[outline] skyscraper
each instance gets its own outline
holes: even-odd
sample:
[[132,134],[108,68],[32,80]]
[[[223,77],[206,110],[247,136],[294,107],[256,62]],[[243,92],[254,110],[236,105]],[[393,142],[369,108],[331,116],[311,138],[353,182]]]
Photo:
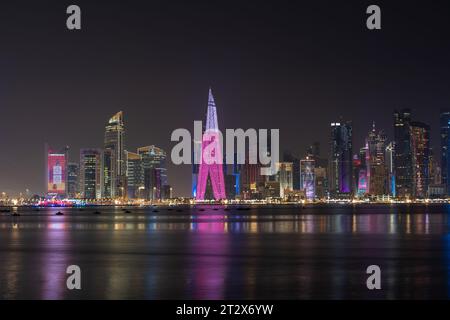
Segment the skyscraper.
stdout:
[[282,163],[278,163],[277,174],[277,181],[279,182],[280,190],[280,196],[281,198],[285,198],[285,194],[288,192],[293,190],[293,163],[291,162],[280,162]]
[[82,197],[86,199],[100,199],[102,196],[102,151],[98,149],[80,149],[80,189]]
[[60,150],[56,150],[49,148],[47,144],[45,147],[46,151],[46,191],[48,196],[53,197],[64,198],[67,194],[67,174],[68,152],[68,146]]
[[227,198],[232,200],[237,198],[241,196],[241,173],[242,165],[237,163],[237,154],[235,151],[234,156],[234,164],[227,164],[223,166],[224,170],[224,175],[226,188],[226,192]]
[[130,199],[141,198],[145,198],[145,194],[141,194],[141,190],[144,190],[144,172],[142,162],[142,158],[139,154],[127,151],[125,151],[126,155],[126,165],[127,171],[126,169],[127,181],[127,197]]
[[195,159],[200,159],[201,155],[201,147],[202,143],[203,142],[194,140],[193,142],[194,146],[192,153],[192,179],[191,192],[192,198],[196,198],[197,194],[198,175],[199,173],[199,164],[195,162]]
[[110,118],[105,128],[104,148],[107,160],[104,164],[106,166],[105,171],[107,175],[104,180],[108,185],[104,186],[105,197],[109,198],[124,197],[126,192],[126,182],[124,152],[124,129],[123,112],[121,111]]
[[419,122],[410,122],[411,138],[411,153],[412,157],[413,179],[413,196],[416,198],[426,198],[427,196],[429,181],[429,175],[430,137],[430,127],[426,124]]
[[413,174],[412,169],[411,146],[411,135],[410,131],[411,115],[410,109],[404,109],[400,111],[395,110],[394,115],[394,134],[395,152],[394,163],[396,187],[396,191],[397,197],[404,198],[412,196],[412,176]]
[[386,185],[386,176],[385,159],[384,161],[385,153],[385,145],[386,137],[383,131],[376,132],[375,123],[373,123],[372,131],[371,129],[366,140],[367,149],[366,162],[366,168],[368,188],[366,191],[369,194],[373,196],[381,196],[387,193],[385,189]]
[[313,201],[316,195],[315,190],[315,160],[308,156],[304,159],[300,160],[300,189],[304,190],[307,201]]
[[396,191],[395,172],[394,163],[395,155],[395,151],[394,142],[390,142],[386,147],[385,156],[385,162],[387,170],[388,178],[386,185],[388,185],[386,187],[390,196],[396,197]]
[[[258,163],[254,164],[250,164],[247,156],[245,164],[241,165],[241,170],[240,174],[242,190],[241,188],[241,192],[242,198],[246,200],[257,199],[261,198],[261,194],[260,192],[262,188],[263,190],[265,177],[261,175],[261,165]],[[278,191],[277,198],[279,195]]]
[[115,197],[116,191],[116,186],[114,182],[116,179],[116,169],[115,154],[114,149],[108,148],[103,150],[103,160],[102,158],[103,167],[102,165],[103,170],[102,174],[103,178],[102,189],[102,197],[111,199]]
[[207,115],[205,131],[202,140],[202,153],[199,170],[196,199],[199,200],[204,200],[208,181],[210,178],[211,185],[215,200],[226,199],[225,182],[223,172],[223,167],[222,146],[219,137],[219,132],[216,107],[213,95],[210,88],[209,93]]
[[142,165],[142,169],[144,180],[144,186],[147,200],[161,200],[164,193],[162,191],[164,186],[168,185],[166,162],[166,153],[164,150],[153,145],[139,148],[137,154],[141,157]]
[[[285,152],[283,156],[283,161],[286,162],[292,162],[293,164],[293,189],[295,190],[299,190],[301,189],[300,176],[300,159],[290,152]],[[313,153],[312,146],[311,148],[311,152],[308,152],[308,155]]]
[[78,196],[79,190],[79,164],[77,163],[69,163],[67,167],[68,174],[67,175],[67,193],[69,198],[74,198]]
[[353,175],[352,168],[352,125],[350,121],[345,123],[331,123],[331,139],[330,143],[331,147],[329,165],[329,172],[330,176],[329,181],[330,192],[331,196],[340,197],[342,196],[347,197],[351,196],[352,190],[352,179]]
[[447,189],[447,195],[450,194],[450,187],[449,189],[450,182],[448,178],[449,154],[450,150],[449,145],[450,118],[450,110],[442,109],[440,115],[440,142],[441,146],[440,150],[441,166],[440,165],[441,171],[441,175],[442,183]]

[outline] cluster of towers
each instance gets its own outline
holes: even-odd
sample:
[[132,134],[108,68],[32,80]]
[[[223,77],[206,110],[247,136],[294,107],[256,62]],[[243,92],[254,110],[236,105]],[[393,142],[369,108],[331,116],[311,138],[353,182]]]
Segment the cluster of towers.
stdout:
[[[440,121],[441,144],[439,153],[434,153],[430,145],[430,125],[412,120],[410,109],[395,110],[393,118],[394,138],[389,142],[384,130],[377,130],[374,123],[367,135],[364,144],[357,152],[353,145],[353,127],[351,121],[332,122],[330,126],[330,146],[327,158],[320,155],[320,144],[316,142],[308,148],[305,154],[300,158],[289,152],[285,152],[281,161],[276,164],[276,171],[272,176],[261,175],[263,165],[256,163],[230,164],[201,160],[198,165],[194,160],[192,175],[192,198],[199,200],[212,199],[216,200],[233,199],[251,200],[273,198],[291,201],[305,200],[369,198],[375,200],[388,198],[411,199],[446,198],[450,190],[450,145],[450,111],[442,111]],[[46,187],[48,196],[83,198],[88,199],[132,199],[161,200],[172,197],[172,189],[167,181],[166,154],[163,149],[153,146],[142,147],[133,152],[124,149],[124,128],[123,113],[119,112],[110,118],[105,128],[104,149],[80,149],[80,163],[68,162],[68,148],[57,150],[46,148]],[[210,88],[205,126],[201,141],[195,141],[193,158],[203,157],[213,144],[214,159],[225,159],[222,150],[216,104]]]
[[[367,135],[363,146],[356,153],[353,144],[353,127],[351,121],[332,122],[330,128],[330,146],[328,157],[322,158],[320,154],[320,144],[316,142],[309,147],[305,155],[299,158],[288,152],[284,153],[282,162],[277,163],[277,172],[272,176],[261,176],[260,171],[261,165],[255,164],[228,165],[216,164],[208,165],[203,163],[193,166],[192,197],[198,200],[211,199],[256,199],[279,198],[287,200],[305,199],[311,201],[323,199],[347,199],[360,198],[376,200],[390,198],[409,199],[446,198],[450,189],[448,174],[450,167],[449,125],[450,111],[441,111],[441,143],[440,154],[434,154],[430,144],[430,126],[424,123],[412,120],[410,109],[404,109],[393,113],[394,140],[389,141],[384,131],[376,129],[375,122]],[[205,131],[218,131],[216,104],[210,90]],[[217,138],[210,134],[207,140],[197,141],[203,150]]]
[[450,112],[446,111],[441,111],[441,152],[435,154],[430,144],[430,126],[422,122],[413,121],[410,109],[394,110],[393,124],[394,130],[394,139],[389,142],[383,130],[377,131],[374,124],[372,129],[368,134],[365,140],[365,144],[357,153],[353,153],[352,144],[352,126],[351,122],[331,124],[331,146],[329,164],[329,188],[328,193],[330,198],[356,197],[369,198],[392,197],[402,199],[446,198],[449,190],[447,175],[448,169],[448,139]]
[[79,162],[69,162],[68,146],[58,151],[46,147],[46,189],[48,197],[66,198],[77,198],[93,200],[135,199],[158,200],[171,197],[172,189],[167,181],[166,154],[164,150],[153,145],[138,148],[137,153],[125,150],[124,146],[125,128],[122,110],[111,117],[105,126],[104,145],[103,149],[95,148],[84,148],[80,150]]

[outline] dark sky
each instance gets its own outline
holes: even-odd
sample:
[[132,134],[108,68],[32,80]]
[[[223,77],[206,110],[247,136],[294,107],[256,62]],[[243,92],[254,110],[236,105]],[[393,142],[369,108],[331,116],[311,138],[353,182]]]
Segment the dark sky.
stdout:
[[[125,112],[127,149],[134,150],[140,146],[154,144],[171,152],[170,133],[177,128],[193,128],[193,120],[204,120],[207,104],[208,86],[213,86],[221,128],[280,128],[280,150],[289,149],[301,156],[312,141],[321,141],[324,156],[328,148],[329,123],[343,117],[354,122],[354,147],[359,149],[373,120],[392,137],[392,113],[395,108],[411,107],[414,120],[428,122],[432,127],[433,146],[438,144],[439,108],[450,107],[450,5],[448,1],[254,1],[75,1],[19,1],[3,3],[0,7],[0,191],[19,192],[29,188],[33,193],[44,192],[44,142],[56,147],[69,144],[71,160],[78,161],[80,147],[102,147],[105,121],[119,109]],[[178,195],[189,195],[191,167],[169,165],[169,180]],[[376,3],[382,8],[382,31],[366,30],[366,7]],[[82,8],[82,31],[66,30],[66,7],[75,3]]]

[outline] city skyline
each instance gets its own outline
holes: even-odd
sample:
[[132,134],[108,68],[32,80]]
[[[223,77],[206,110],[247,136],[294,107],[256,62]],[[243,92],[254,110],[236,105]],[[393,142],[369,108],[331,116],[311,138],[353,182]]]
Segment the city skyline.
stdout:
[[[329,148],[330,140],[323,144],[315,140],[310,142],[308,146],[302,151],[297,152],[292,152],[291,150],[282,148],[280,151],[280,161],[284,162],[288,161],[284,158],[291,156],[294,156],[295,161],[299,162],[298,165],[303,162],[308,158],[310,148],[313,148],[313,145],[320,149],[322,151],[317,156],[323,159],[327,159],[329,161],[333,161],[330,157],[331,154]],[[75,164],[82,168],[82,162],[81,158],[67,156],[71,149],[69,145],[64,146],[59,149],[50,149],[49,143],[45,143],[45,150],[49,150],[49,153],[56,153],[56,156],[58,156],[62,153],[66,154],[66,164],[68,165]],[[340,121],[345,121],[342,124],[345,128],[345,123],[350,123],[350,141],[355,147],[349,151],[349,159],[351,159],[359,153],[358,149],[364,147],[364,142],[361,146],[355,145],[355,140],[366,139],[365,133],[359,133],[362,135],[360,137],[356,136],[352,133],[353,129],[353,122],[344,120],[342,117],[339,117]],[[76,150],[71,152],[74,154],[82,154],[84,150],[90,151],[94,150],[98,150],[99,154],[102,158],[102,164],[101,162],[102,170],[104,171],[105,157],[106,152],[111,148],[107,145],[106,145],[105,149],[99,148],[91,148],[81,147],[78,153]],[[430,142],[430,148],[436,146],[438,147],[433,148],[435,156],[439,165],[443,159],[441,159],[441,149],[443,148],[447,149],[445,143],[443,146],[440,138],[439,141],[434,141],[433,146]],[[104,198],[112,198],[109,196],[105,196],[106,189],[105,182],[106,177],[104,172],[102,172],[102,179],[100,188],[102,190],[99,197]],[[442,120],[441,118],[449,113],[448,109],[442,109],[439,115],[440,121],[440,126],[437,131],[439,131],[439,136],[442,136],[443,132],[442,124]],[[110,119],[108,123],[111,124],[111,121],[120,116],[120,120],[122,128],[126,127],[125,126],[124,121],[124,116],[123,111],[119,111]],[[378,128],[383,135],[385,135],[384,139],[388,139],[384,142],[386,142],[385,147],[387,147],[389,143],[395,139],[395,133],[392,138],[384,133],[390,131],[383,128]],[[29,190],[22,190],[19,192],[25,195],[27,192],[30,197],[35,194],[44,195],[49,191],[38,193],[34,193]],[[176,190],[173,195],[179,197],[195,197],[191,189],[191,193],[187,194],[179,194]],[[427,126],[428,132],[433,132],[434,130],[428,125],[422,122],[416,122],[410,122],[414,124],[421,126]],[[191,165],[179,165],[186,171],[192,171]],[[441,168],[442,172],[442,183],[446,183],[445,175],[447,171]],[[329,188],[330,194],[333,194],[332,189],[337,187],[332,187],[332,179],[328,182],[330,183]],[[124,148],[122,153],[133,154],[133,152],[127,148]],[[349,193],[348,189],[349,184],[353,183],[350,176],[350,180],[346,182],[347,188],[345,193]],[[341,123],[336,122],[332,122],[331,126],[332,130],[337,124],[341,127]],[[394,116],[393,127],[395,127],[395,118],[398,111],[394,109],[393,114]],[[375,129],[376,125],[374,121],[372,123],[372,132],[375,133]],[[209,100],[208,104],[211,105],[211,88],[209,95]],[[402,111],[406,111],[410,113],[414,113],[409,109],[402,109]],[[174,181],[174,185],[180,185],[180,183],[177,183],[176,179],[172,178]],[[332,174],[331,172],[328,172],[328,179],[330,179]],[[354,186],[352,191],[356,194],[358,193]],[[144,147],[137,147],[138,151],[143,148]],[[126,158],[124,161],[124,165],[126,168]],[[167,163],[171,167],[170,159]],[[299,178],[301,181],[301,172],[296,174],[300,174]],[[147,143],[152,145],[153,148],[155,145],[151,143]],[[170,185],[167,181],[166,177],[166,184]],[[226,172],[226,168],[224,167],[224,172]],[[353,169],[349,167],[348,171]],[[108,124],[106,127],[108,132]],[[174,143],[169,147],[173,147]],[[370,129],[369,134],[369,140],[370,138]],[[126,131],[126,129],[120,129]],[[326,169],[329,170],[328,166]],[[214,105],[214,100],[212,102]],[[367,146],[367,141],[365,143]],[[133,145],[135,143],[130,143]],[[333,133],[330,135],[333,136]],[[174,166],[172,163],[172,167]],[[192,179],[190,182],[192,183]]]
[[[365,6],[328,4],[289,5],[277,7],[275,16],[272,5],[249,6],[236,13],[235,3],[219,4],[165,4],[158,8],[150,8],[144,2],[136,1],[125,14],[119,3],[112,1],[106,10],[95,4],[81,1],[86,26],[78,34],[59,27],[65,8],[63,4],[44,9],[37,4],[29,4],[30,13],[17,11],[13,6],[4,5],[5,18],[0,23],[6,49],[0,54],[3,73],[0,82],[0,107],[4,120],[0,129],[0,147],[9,155],[0,159],[0,191],[43,193],[42,144],[61,146],[70,144],[70,158],[78,158],[77,150],[84,147],[103,148],[104,119],[120,110],[124,112],[129,129],[127,133],[128,149],[133,150],[144,145],[153,144],[169,151],[171,147],[170,134],[175,128],[190,128],[192,121],[204,119],[205,90],[210,86],[214,87],[221,128],[280,128],[281,151],[290,150],[300,156],[312,142],[317,141],[326,146],[328,142],[328,124],[340,118],[352,120],[356,147],[364,144],[364,136],[373,121],[393,140],[392,113],[394,109],[412,108],[416,119],[431,126],[431,142],[435,150],[439,145],[439,110],[449,106],[449,46],[443,39],[448,4],[438,2],[421,9],[396,3],[383,3],[383,29],[377,33],[369,33],[365,27]],[[168,165],[176,195],[191,195],[191,169]],[[329,28],[328,17],[339,17],[335,28]],[[112,17],[121,18],[119,25],[106,23]],[[265,26],[268,18],[276,27]]]
[[[216,199],[231,199],[239,195],[241,189],[242,199],[253,199],[245,195],[250,191],[248,184],[274,181],[278,181],[280,197],[284,199],[283,177],[283,168],[289,164],[290,182],[286,186],[290,191],[304,190],[306,199],[311,200],[325,196],[316,194],[316,169],[324,169],[328,197],[338,197],[352,195],[363,196],[367,195],[378,196],[384,195],[419,198],[428,198],[428,185],[442,186],[446,187],[446,177],[448,168],[442,168],[448,155],[448,134],[450,123],[447,110],[441,110],[440,148],[433,151],[430,144],[430,126],[422,122],[413,121],[411,109],[402,109],[393,111],[394,139],[388,139],[384,129],[377,129],[374,121],[362,146],[355,146],[352,121],[331,122],[331,149],[321,147],[319,142],[314,142],[299,156],[288,151],[282,150],[277,174],[272,177],[260,177],[259,170],[260,165],[255,166],[256,170],[245,188],[245,177],[251,165],[234,166],[231,173],[234,178],[227,178],[226,185],[223,176],[219,184],[223,190],[219,192],[206,186],[207,179],[217,179],[209,176],[205,168],[202,180],[194,170],[192,176],[192,194],[184,196],[203,200],[205,191],[211,195],[212,190]],[[68,156],[69,146],[58,149],[45,145],[46,157],[46,190],[42,195],[65,197],[69,195],[71,188],[68,177],[72,174],[77,182],[77,172],[68,168],[76,166],[79,171],[77,197],[90,199],[123,198],[164,199],[166,194],[177,196],[169,183],[165,151],[153,145],[146,147],[139,147],[135,153],[123,147],[126,133],[123,111],[119,111],[107,122],[104,149],[81,148],[79,162]],[[124,168],[124,182],[117,181],[118,186],[124,183],[122,193],[117,192],[114,196],[111,191],[111,177],[118,176],[115,167],[110,164],[116,157],[111,155],[112,144],[111,133],[118,124]],[[84,191],[85,154],[98,156],[96,168],[97,173],[93,172],[93,183],[98,185],[89,194]],[[210,87],[208,101],[207,122],[204,129],[218,130],[217,111]],[[136,166],[141,161],[146,161],[141,157],[146,154],[156,154],[163,156],[163,165],[157,159],[154,165],[150,163],[138,170]],[[158,197],[153,193],[144,197],[141,190],[153,189],[156,182],[158,186]],[[156,173],[144,173],[145,168],[159,168]],[[201,194],[197,194],[197,185],[201,180],[203,185]],[[234,189],[232,198],[220,192]],[[221,175],[227,176],[227,166],[220,167]],[[191,170],[196,168],[200,172],[201,165],[192,164]],[[298,182],[294,183],[293,176],[297,175]],[[305,179],[310,179],[309,185],[305,184]],[[137,169],[138,176],[132,176]],[[416,155],[424,158],[417,160]],[[305,163],[309,163],[304,172]],[[301,168],[294,171],[295,166]],[[165,191],[165,186],[171,191]],[[265,187],[272,188],[273,184]],[[406,144],[403,148],[403,139]],[[27,196],[33,195],[28,192]]]

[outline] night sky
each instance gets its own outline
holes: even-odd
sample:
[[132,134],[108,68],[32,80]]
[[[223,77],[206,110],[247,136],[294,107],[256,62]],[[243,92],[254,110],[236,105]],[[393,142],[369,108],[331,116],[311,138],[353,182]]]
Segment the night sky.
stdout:
[[[46,142],[55,147],[70,145],[70,160],[79,162],[79,149],[83,147],[102,147],[105,123],[118,110],[124,110],[126,130],[126,149],[133,151],[138,147],[153,144],[170,151],[174,143],[170,143],[171,132],[178,127],[193,130],[193,120],[205,120],[208,89],[211,85],[216,99],[220,128],[280,128],[280,149],[303,155],[307,145],[319,140],[325,157],[328,149],[329,124],[342,118],[354,122],[354,151],[359,150],[373,120],[392,138],[392,113],[395,108],[412,108],[414,120],[428,122],[432,127],[432,145],[439,145],[439,108],[450,107],[450,7],[449,1],[266,1],[94,1],[19,1],[0,4],[0,191],[16,193],[30,189],[31,193],[44,193],[44,146]],[[169,181],[177,195],[189,195],[191,167],[169,165]],[[66,27],[66,7],[71,4],[80,5],[82,12],[82,31],[69,31]],[[382,30],[370,31],[366,28],[366,7],[376,3],[382,8]]]

